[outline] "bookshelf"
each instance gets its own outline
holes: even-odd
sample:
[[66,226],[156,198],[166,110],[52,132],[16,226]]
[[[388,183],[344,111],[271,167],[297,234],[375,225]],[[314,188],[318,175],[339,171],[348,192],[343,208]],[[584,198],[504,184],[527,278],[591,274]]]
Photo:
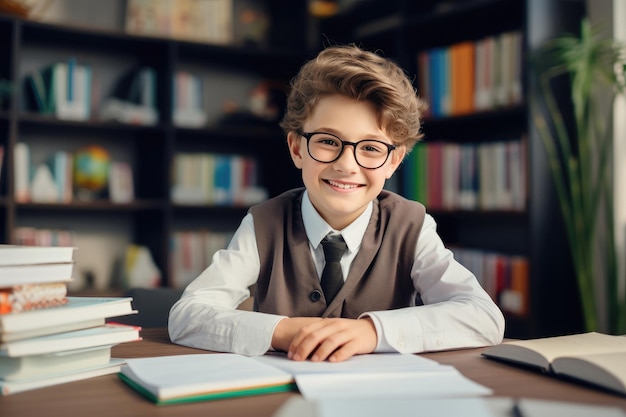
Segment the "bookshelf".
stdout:
[[[514,140],[521,143],[526,156],[524,165],[526,189],[524,205],[516,208],[483,208],[479,205],[469,208],[450,207],[428,210],[437,220],[440,234],[447,246],[527,260],[527,308],[520,313],[505,311],[507,322],[506,336],[516,338],[538,337],[582,331],[582,322],[576,286],[563,225],[542,142],[533,126],[527,99],[532,92],[532,80],[527,59],[546,40],[563,31],[576,32],[585,9],[583,1],[539,0],[502,0],[432,1],[413,2],[408,0],[374,1],[358,4],[320,23],[321,38],[340,43],[354,42],[368,49],[378,49],[401,65],[413,79],[419,94],[432,86],[423,84],[424,71],[419,62],[419,55],[437,48],[448,48],[462,42],[478,43],[482,39],[512,32],[521,34],[521,100],[459,114],[432,112],[424,118],[424,144],[445,143],[479,146],[505,140]],[[408,184],[417,179],[406,160],[398,173],[397,191],[406,194]],[[501,292],[493,297],[502,305]]]
[[[246,111],[249,90],[268,79],[275,89],[285,88],[305,58],[307,10],[305,4],[264,1],[255,2],[263,5],[272,21],[278,22],[289,16],[288,24],[270,26],[266,42],[262,45],[242,44],[212,44],[148,35],[129,34],[122,31],[36,22],[0,14],[0,79],[9,79],[15,88],[9,98],[0,104],[0,146],[4,151],[0,181],[0,242],[16,244],[17,233],[25,228],[70,231],[77,247],[77,286],[69,289],[75,293],[104,294],[124,290],[119,285],[119,265],[128,244],[147,246],[161,274],[160,286],[173,288],[172,238],[178,232],[192,230],[234,231],[247,209],[247,204],[182,204],[172,199],[171,186],[174,161],[179,153],[207,153],[246,156],[256,160],[256,181],[271,197],[300,184],[300,177],[292,166],[282,132],[274,121],[251,119]],[[20,200],[17,196],[14,151],[18,143],[28,143],[31,163],[35,166],[43,164],[54,151],[65,151],[71,154],[88,145],[97,145],[106,150],[111,161],[127,163],[132,169],[134,197],[130,202],[113,203],[105,192],[93,199],[83,201],[75,197],[69,202]],[[28,87],[29,75],[56,62],[65,62],[70,58],[91,69],[93,82],[91,116],[82,120],[66,120],[34,110]],[[100,116],[103,105],[123,75],[136,68],[151,68],[156,76],[152,93],[158,118],[157,123],[144,125],[105,120]],[[200,126],[186,127],[174,122],[172,79],[180,71],[189,71],[201,77],[205,85],[203,100],[212,117]],[[225,102],[236,109],[229,117],[224,117]],[[292,33],[295,25],[300,29]]]

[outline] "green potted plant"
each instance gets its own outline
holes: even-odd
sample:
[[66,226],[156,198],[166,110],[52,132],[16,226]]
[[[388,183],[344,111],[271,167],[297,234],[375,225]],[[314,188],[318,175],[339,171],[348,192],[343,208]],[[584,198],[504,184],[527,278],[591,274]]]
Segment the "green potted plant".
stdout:
[[[616,334],[626,333],[626,291],[619,283],[614,226],[612,104],[616,96],[625,94],[626,59],[624,47],[614,39],[601,36],[597,27],[592,27],[586,17],[582,22],[580,35],[565,34],[547,42],[536,58],[533,65],[538,93],[532,95],[531,107],[534,123],[545,146],[565,225],[581,300],[585,329],[589,331],[606,331]],[[565,82],[571,100],[558,101],[556,91]],[[608,90],[611,111],[606,111]]]

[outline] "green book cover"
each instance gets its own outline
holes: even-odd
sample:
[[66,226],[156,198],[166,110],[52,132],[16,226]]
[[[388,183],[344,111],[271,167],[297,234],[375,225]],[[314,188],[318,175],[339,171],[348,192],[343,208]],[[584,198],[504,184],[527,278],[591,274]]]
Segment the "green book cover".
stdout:
[[154,394],[122,373],[118,373],[119,378],[144,397],[158,405],[169,405],[232,398],[276,393],[298,391],[295,382],[285,384],[265,386],[245,388],[241,389],[227,391],[202,393],[164,400],[160,399]]

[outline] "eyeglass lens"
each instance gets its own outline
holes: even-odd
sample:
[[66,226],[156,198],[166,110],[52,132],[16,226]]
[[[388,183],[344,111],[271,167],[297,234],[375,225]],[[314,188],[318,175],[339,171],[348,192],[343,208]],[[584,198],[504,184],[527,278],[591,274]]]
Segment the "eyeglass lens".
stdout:
[[[317,161],[327,163],[332,162],[339,158],[345,145],[342,140],[332,135],[324,133],[311,133],[307,141],[309,154]],[[349,142],[345,144],[354,146],[354,155],[357,163],[363,167],[373,169],[382,166],[386,161],[391,151],[385,143],[377,140],[363,140],[353,144]]]

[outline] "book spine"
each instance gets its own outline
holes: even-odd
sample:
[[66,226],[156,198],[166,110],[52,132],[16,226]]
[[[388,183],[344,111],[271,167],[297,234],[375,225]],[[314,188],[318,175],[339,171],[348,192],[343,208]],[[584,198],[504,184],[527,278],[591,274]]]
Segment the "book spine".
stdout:
[[0,289],[0,314],[14,313],[51,307],[66,304],[68,300],[67,297],[67,288],[66,283],[29,284]]

